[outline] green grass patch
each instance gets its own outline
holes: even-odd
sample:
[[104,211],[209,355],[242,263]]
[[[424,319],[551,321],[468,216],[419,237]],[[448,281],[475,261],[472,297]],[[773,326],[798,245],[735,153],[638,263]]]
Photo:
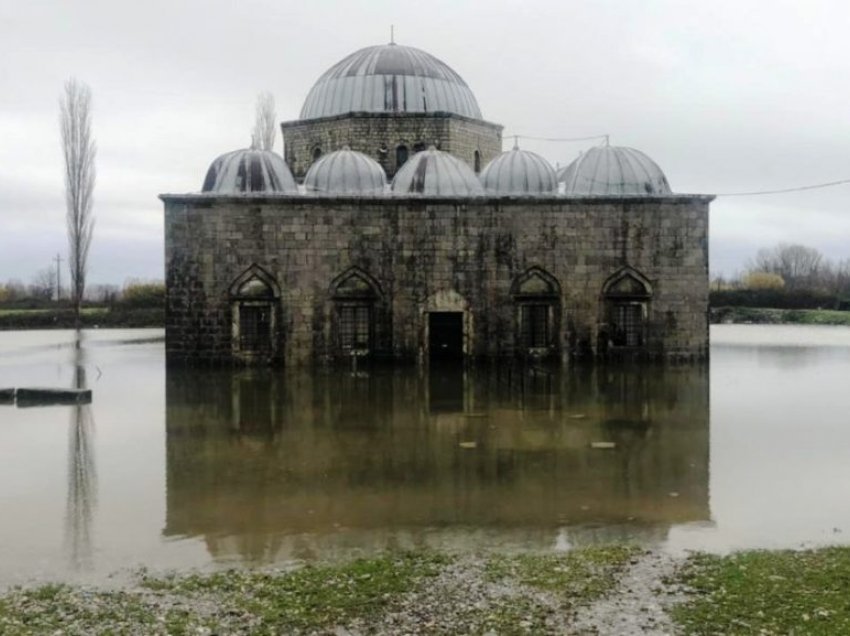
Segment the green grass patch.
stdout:
[[96,634],[118,634],[152,632],[156,621],[155,614],[135,594],[124,592],[86,592],[70,586],[51,584],[27,590],[17,589],[10,591],[0,602],[0,634],[11,636],[60,633],[69,636]]
[[837,325],[850,326],[850,311],[820,310],[785,310],[782,318],[783,322],[790,324],[831,325]]
[[65,635],[114,634],[168,634],[229,633],[274,634],[309,632],[346,624],[356,619],[368,620],[381,614],[403,595],[416,589],[429,577],[436,576],[448,561],[447,557],[429,554],[417,554],[364,559],[340,565],[310,566],[291,572],[228,571],[209,575],[195,575],[154,578],[143,575],[140,589],[115,592],[100,591],[62,585],[49,585],[28,589],[13,589],[0,598],[0,634],[12,636],[61,633]]
[[500,556],[492,558],[487,565],[487,575],[494,579],[512,579],[523,585],[537,589],[562,595],[571,606],[588,603],[604,595],[616,585],[618,576],[632,557],[638,553],[638,548],[625,545],[610,545],[581,548],[560,554]]
[[282,630],[311,629],[347,623],[356,618],[367,620],[385,610],[394,599],[415,589],[422,579],[437,575],[447,559],[440,555],[413,554],[401,556],[358,560],[344,565],[324,566],[308,566],[287,574],[273,574],[236,570],[207,575],[197,575],[164,579],[145,579],[142,584],[149,589],[185,597],[210,596],[233,613],[249,615],[257,619],[253,629],[257,633],[278,633]]
[[722,322],[764,324],[790,324],[850,326],[850,311],[843,311],[819,309],[780,309],[745,307],[718,307],[711,310],[712,322],[718,323]]
[[[164,308],[134,307],[128,308],[117,306],[113,308],[103,307],[82,307],[80,327],[89,328],[99,327],[110,328],[160,327],[164,325]],[[73,311],[67,308],[55,309],[2,308],[0,312],[0,330],[27,329],[66,329],[75,327],[75,317]]]
[[673,609],[673,617],[688,635],[736,634],[833,636],[839,634],[850,634],[850,548],[842,547],[805,551],[784,551],[778,552],[756,551],[738,553],[724,557],[697,555],[689,559],[679,575],[680,580],[695,592],[691,600]]

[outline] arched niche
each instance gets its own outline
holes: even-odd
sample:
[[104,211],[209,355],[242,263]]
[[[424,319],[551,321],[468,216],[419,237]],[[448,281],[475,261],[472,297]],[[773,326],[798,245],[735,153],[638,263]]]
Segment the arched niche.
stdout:
[[280,290],[273,276],[257,264],[253,264],[234,279],[229,288],[229,302],[231,309],[231,347],[234,357],[248,363],[272,361],[277,352],[277,342],[274,336],[277,327]]
[[553,354],[557,349],[559,340],[561,297],[561,288],[557,279],[544,269],[534,266],[515,278],[511,289],[515,310],[516,338],[519,353],[538,357]]
[[376,280],[363,270],[357,267],[351,267],[338,276],[331,282],[329,294],[333,304],[333,329],[338,353],[345,355],[369,355],[375,349],[377,308],[383,296],[380,286]]
[[645,276],[635,269],[629,266],[626,266],[621,268],[607,279],[603,286],[603,295],[607,297],[619,297],[650,298],[652,295],[652,284]]
[[647,327],[651,300],[653,293],[653,286],[647,277],[630,266],[624,266],[611,275],[603,284],[602,295],[603,327],[600,333],[604,348],[641,348],[647,344]]

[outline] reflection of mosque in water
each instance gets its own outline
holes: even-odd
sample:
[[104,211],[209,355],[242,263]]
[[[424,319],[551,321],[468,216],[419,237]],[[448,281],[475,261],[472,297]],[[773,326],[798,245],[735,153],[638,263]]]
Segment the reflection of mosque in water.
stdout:
[[[259,560],[332,554],[339,550],[401,546],[457,547],[485,543],[535,547],[615,537],[661,542],[672,524],[709,520],[709,416],[707,368],[624,368],[603,367],[567,373],[505,368],[493,371],[436,369],[423,373],[415,368],[355,373],[281,374],[266,370],[238,371],[168,369],[167,387],[167,536],[203,537],[213,556]],[[613,449],[591,448],[594,442],[614,443]]]

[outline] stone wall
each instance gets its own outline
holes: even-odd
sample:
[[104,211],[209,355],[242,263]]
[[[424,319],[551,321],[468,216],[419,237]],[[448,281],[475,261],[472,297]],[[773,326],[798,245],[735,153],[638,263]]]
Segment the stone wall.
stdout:
[[708,351],[708,207],[712,197],[694,196],[595,198],[474,198],[462,200],[403,197],[349,197],[164,195],[167,287],[166,342],[168,360],[230,360],[233,351],[230,285],[254,264],[271,274],[280,290],[275,325],[276,359],[291,363],[328,360],[337,353],[330,283],[351,267],[366,273],[381,287],[373,352],[398,359],[420,359],[427,354],[427,311],[464,311],[466,353],[478,357],[512,356],[522,352],[517,339],[517,313],[511,286],[531,268],[540,268],[557,281],[560,295],[551,354],[565,358],[591,356],[598,350],[606,318],[602,290],[609,278],[629,266],[652,286],[647,304],[645,351],[651,356],[669,358],[705,358]]
[[466,161],[471,167],[475,168],[475,151],[479,152],[480,169],[502,151],[501,126],[448,113],[354,113],[334,117],[281,123],[284,142],[284,157],[294,176],[301,181],[314,160],[314,153],[317,149],[323,154],[348,146],[353,150],[366,154],[380,163],[391,180],[399,166],[396,159],[396,149],[403,144],[411,156],[417,148],[425,149],[432,144]]

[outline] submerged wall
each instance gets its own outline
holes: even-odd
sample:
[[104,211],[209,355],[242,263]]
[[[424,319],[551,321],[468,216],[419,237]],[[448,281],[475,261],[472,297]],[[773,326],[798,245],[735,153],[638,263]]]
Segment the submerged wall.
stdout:
[[464,316],[464,351],[470,356],[495,357],[529,353],[519,345],[516,282],[534,271],[552,283],[558,297],[551,323],[551,341],[544,352],[562,358],[595,355],[609,345],[604,289],[618,273],[632,274],[645,283],[643,352],[651,356],[669,358],[705,358],[708,350],[708,207],[712,197],[690,196],[595,198],[550,197],[443,199],[389,196],[371,197],[165,195],[165,249],[167,293],[166,344],[168,360],[206,361],[230,359],[233,354],[233,284],[253,266],[271,277],[275,286],[274,359],[291,363],[327,360],[338,353],[332,283],[347,271],[359,272],[377,288],[372,354],[404,359],[428,354],[427,312],[462,311]]

